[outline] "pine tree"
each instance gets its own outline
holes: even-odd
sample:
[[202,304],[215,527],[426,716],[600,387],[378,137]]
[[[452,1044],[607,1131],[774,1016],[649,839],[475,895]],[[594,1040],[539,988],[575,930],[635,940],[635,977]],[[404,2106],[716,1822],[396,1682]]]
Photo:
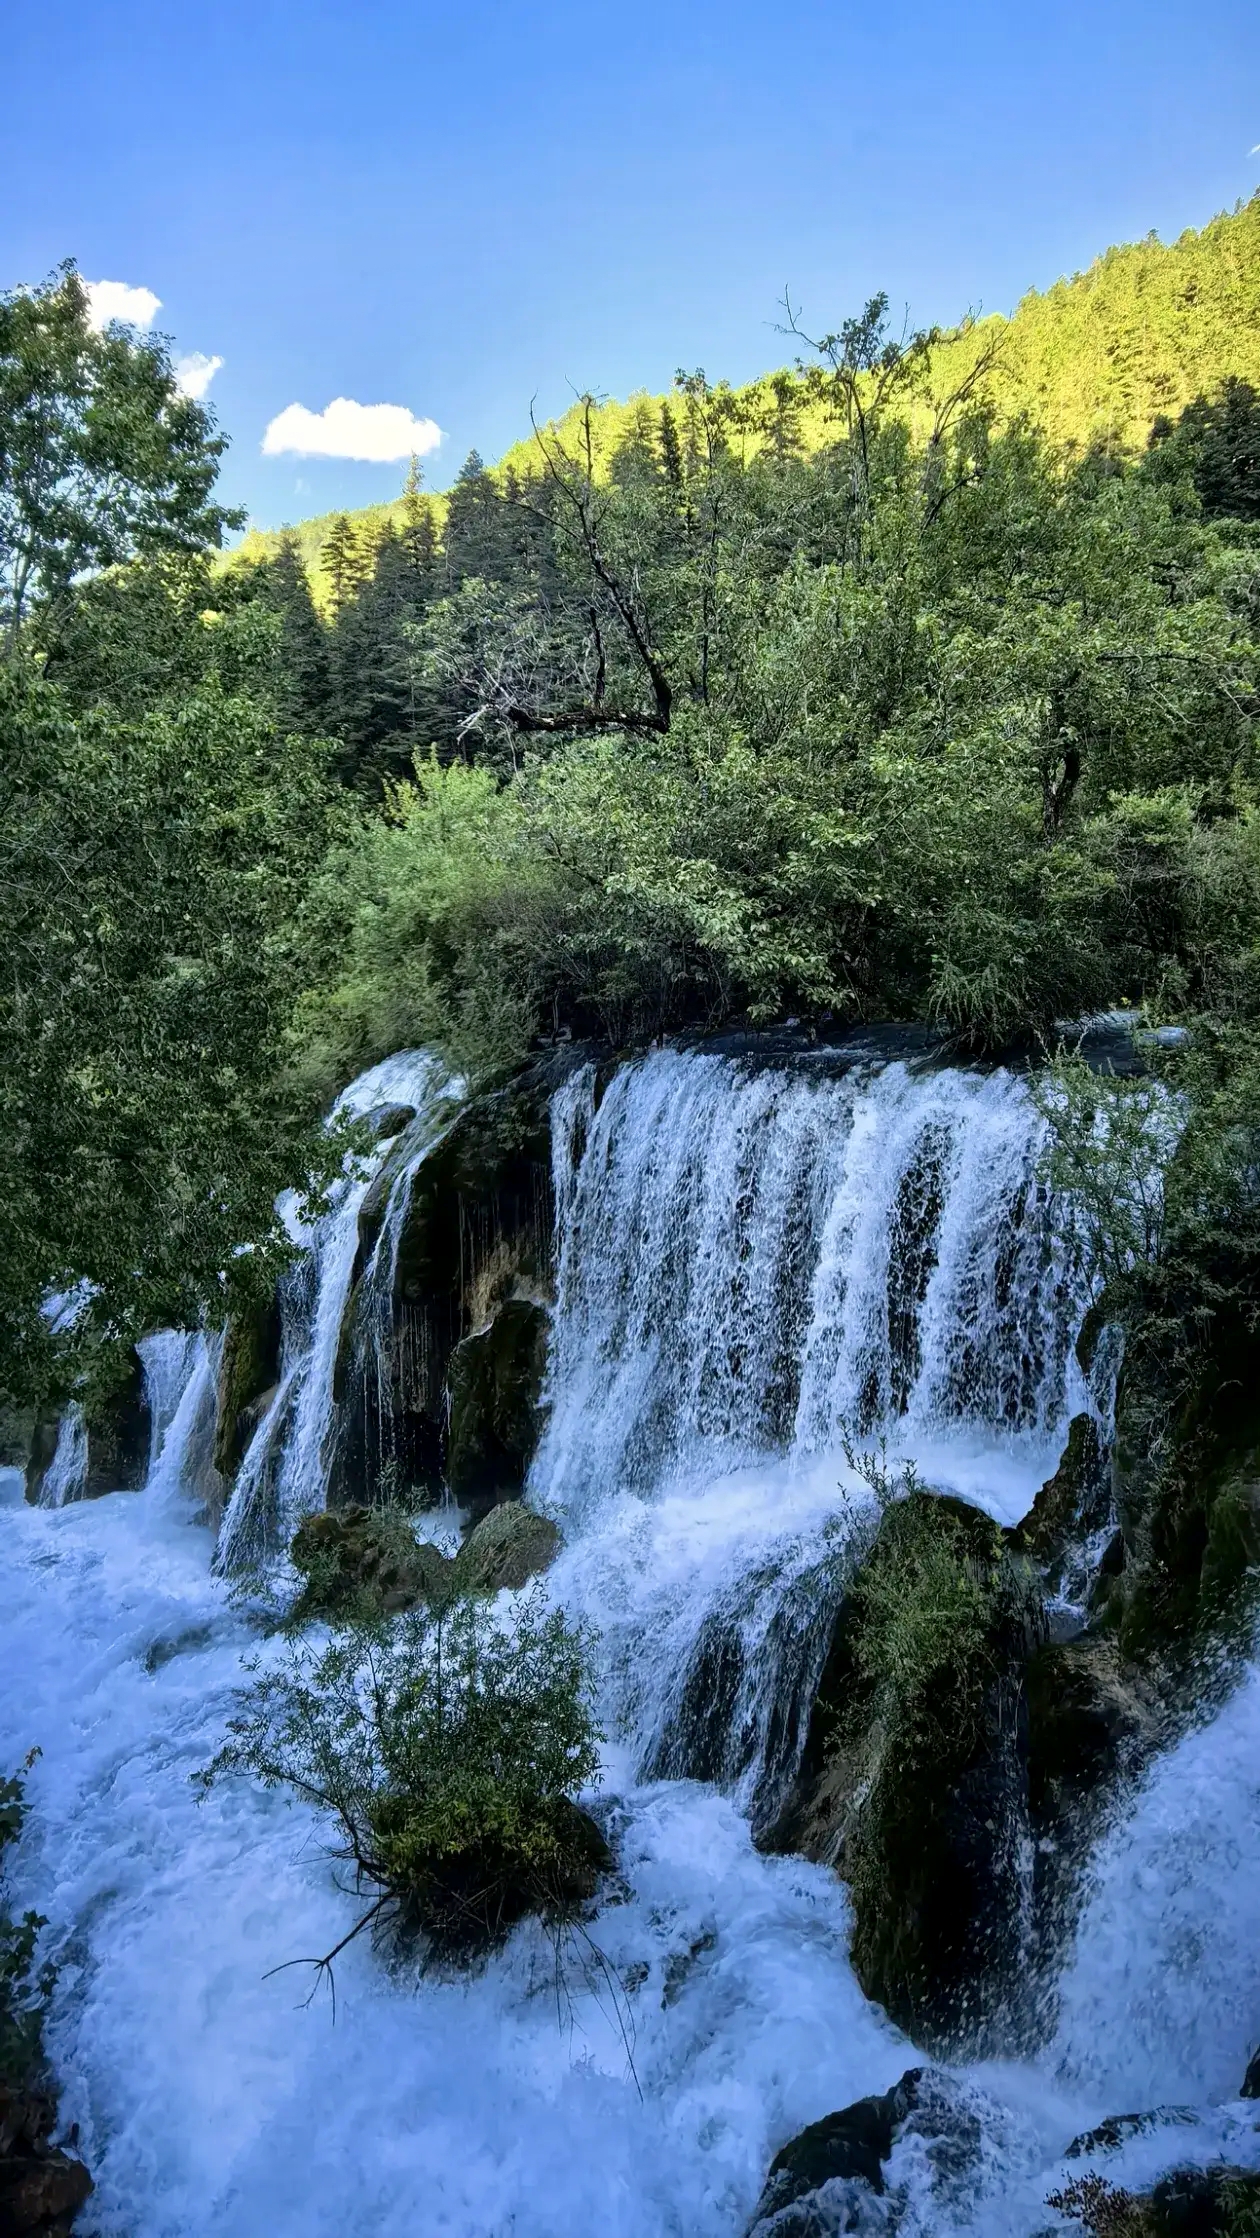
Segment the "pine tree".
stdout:
[[262,591],[267,602],[281,616],[283,679],[280,704],[283,718],[292,729],[309,736],[327,733],[332,717],[329,648],[327,634],[316,609],[296,536],[287,533],[266,572]]
[[666,480],[675,491],[681,491],[684,479],[682,453],[675,419],[670,404],[663,402],[660,411],[660,456]]
[[330,604],[334,622],[338,620],[344,608],[357,593],[370,572],[371,562],[347,516],[342,513],[335,518],[321,553],[321,562],[330,585]]

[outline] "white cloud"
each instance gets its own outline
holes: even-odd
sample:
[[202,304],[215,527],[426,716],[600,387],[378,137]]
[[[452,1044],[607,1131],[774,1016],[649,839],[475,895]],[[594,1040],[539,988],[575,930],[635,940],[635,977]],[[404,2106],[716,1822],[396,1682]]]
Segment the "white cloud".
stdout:
[[441,442],[441,431],[432,419],[415,417],[407,407],[391,404],[365,405],[339,396],[318,414],[294,402],[269,423],[261,443],[264,455],[291,453],[303,456],[321,456],[388,463],[433,451]]
[[210,356],[198,350],[177,359],[174,369],[177,389],[181,395],[197,401],[204,398],[216,373],[223,366],[224,360],[220,355]]
[[143,328],[148,328],[161,305],[160,300],[149,288],[135,287],[115,280],[100,280],[84,282],[88,300],[89,325],[98,332],[111,322],[118,321]]

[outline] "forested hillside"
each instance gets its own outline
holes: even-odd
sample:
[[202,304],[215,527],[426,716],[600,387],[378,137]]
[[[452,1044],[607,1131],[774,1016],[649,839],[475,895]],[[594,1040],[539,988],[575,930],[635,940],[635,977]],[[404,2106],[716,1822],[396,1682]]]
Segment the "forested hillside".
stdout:
[[[987,352],[995,357],[988,385],[996,410],[1004,417],[1030,416],[1053,441],[1085,446],[1099,440],[1142,446],[1157,415],[1174,412],[1230,374],[1260,384],[1260,194],[1245,205],[1165,245],[1153,234],[1140,242],[1110,248],[1085,271],[1061,280],[1043,294],[1030,290],[1011,317],[984,314],[939,339],[928,396],[946,396]],[[828,442],[828,418],[789,367],[737,391],[743,444],[755,449],[785,390],[792,392],[798,438],[807,451]],[[602,402],[591,418],[595,458],[602,467],[647,414],[658,413],[663,399],[638,394],[625,402]],[[337,516],[323,515],[299,522],[294,533],[321,609],[332,591],[322,555]],[[402,518],[403,500],[354,511],[348,516],[355,536],[369,547]],[[529,476],[537,460],[529,437],[507,452],[496,474]],[[278,533],[252,530],[241,548],[250,557],[265,557],[278,549]],[[575,406],[557,428],[562,438],[575,439],[581,407]],[[446,510],[443,496],[426,498],[439,534]]]

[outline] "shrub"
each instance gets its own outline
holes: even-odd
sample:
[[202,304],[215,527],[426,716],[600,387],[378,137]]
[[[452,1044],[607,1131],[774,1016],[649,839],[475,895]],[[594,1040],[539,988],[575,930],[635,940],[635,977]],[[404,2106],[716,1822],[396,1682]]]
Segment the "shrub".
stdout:
[[[0,1904],[0,2089],[18,2092],[29,2091],[39,2083],[44,2066],[43,2022],[55,1980],[55,1969],[49,1962],[37,1967],[36,1952],[39,1935],[46,1922],[42,1915],[28,1910],[18,1921]],[[18,1838],[28,1809],[24,1796],[24,1776],[20,1773],[0,1781],[0,1852]]]
[[334,1853],[353,1867],[356,1887],[376,1892],[359,1926],[390,1913],[403,1929],[421,1930],[442,1955],[468,1959],[498,1944],[518,1919],[532,1912],[555,1924],[589,1898],[608,1859],[603,1837],[573,1799],[597,1770],[599,1737],[588,1699],[586,1638],[535,1592],[507,1612],[474,1598],[405,1613],[390,1626],[346,1621],[323,1647],[295,1640],[279,1667],[258,1674],[242,1696],[224,1748],[201,1776],[204,1785],[230,1772],[248,1772],[270,1787],[286,1787],[332,1817],[339,1833]]

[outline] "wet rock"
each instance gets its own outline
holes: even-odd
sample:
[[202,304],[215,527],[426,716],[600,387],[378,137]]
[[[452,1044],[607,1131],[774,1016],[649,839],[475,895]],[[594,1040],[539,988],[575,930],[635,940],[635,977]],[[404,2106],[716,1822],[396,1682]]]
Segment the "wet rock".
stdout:
[[1042,1486],[1027,1517],[1011,1534],[1011,1546],[1046,1567],[1054,1582],[1082,1541],[1106,1527],[1111,1515],[1110,1463],[1096,1422],[1083,1412],[1072,1419],[1064,1451],[1054,1475]]
[[1119,1779],[1133,1775],[1160,1744],[1164,1728],[1157,1693],[1143,1673],[1123,1659],[1113,1635],[1086,1633],[1070,1641],[1043,1643],[1033,1649],[1026,1666],[1029,1819],[1036,1842],[1034,1892],[1040,1941],[1050,1950],[1068,1925],[1078,1870],[1093,1840],[1105,1800]]
[[85,2164],[49,2142],[56,2118],[55,2101],[47,2092],[0,2087],[0,2230],[6,2238],[36,2238],[68,2238],[76,2215],[94,2188]]
[[747,2238],[830,2238],[831,2233],[895,2228],[895,2217],[871,2217],[871,2201],[886,2194],[885,2166],[901,2139],[913,2133],[923,2139],[932,2180],[952,2184],[974,2164],[981,2145],[981,2124],[964,2088],[935,2068],[910,2069],[888,2093],[864,2099],[809,2126],[780,2151],[772,2163]]
[[447,1477],[452,1495],[462,1506],[478,1509],[521,1493],[539,1434],[541,1395],[549,1327],[548,1309],[534,1300],[517,1297],[502,1304],[489,1323],[458,1343],[450,1360]]
[[376,1141],[381,1142],[397,1138],[417,1117],[415,1106],[399,1103],[385,1103],[373,1107],[365,1114],[361,1123],[369,1130]]
[[281,1328],[278,1296],[273,1291],[266,1298],[245,1303],[233,1311],[225,1330],[217,1386],[213,1465],[221,1477],[229,1481],[234,1475],[279,1378]]
[[[355,1280],[343,1327],[335,1384],[340,1426],[333,1471],[335,1498],[351,1489],[389,1492],[398,1482],[436,1499],[445,1479],[448,1450],[448,1388],[456,1348],[494,1322],[507,1303],[537,1307],[550,1293],[553,1207],[549,1110],[552,1094],[589,1053],[572,1045],[541,1056],[504,1084],[455,1107],[434,1141],[431,1116],[400,1134],[365,1197],[360,1214]],[[465,1493],[475,1503],[520,1491],[537,1424],[519,1402],[520,1369],[489,1411],[455,1407]],[[417,1158],[397,1236],[387,1342],[365,1340],[366,1276],[398,1178]],[[470,1388],[478,1376],[470,1359],[454,1379]],[[523,1352],[531,1355],[538,1333],[536,1315]]]
[[454,1564],[433,1545],[417,1541],[405,1517],[395,1510],[353,1507],[319,1513],[305,1519],[292,1540],[292,1560],[306,1581],[294,1612],[297,1617],[391,1614],[425,1600],[444,1600],[454,1584]]
[[1039,1599],[1026,1566],[1010,1553],[997,1523],[958,1500],[924,1494],[892,1503],[872,1548],[840,1604],[794,1794],[767,1843],[833,1865],[850,1885],[854,1914],[852,1959],[864,1990],[923,2044],[951,2052],[1010,2037],[1029,1990],[1024,1942],[1028,1824],[1028,1727],[1024,1677],[1029,1651],[1043,1636]]
[[1081,2158],[1119,2149],[1134,2137],[1171,2125],[1193,2126],[1200,2117],[1194,2108],[1183,2107],[1161,2107],[1147,2111],[1109,2117],[1090,2130],[1075,2137],[1065,2150],[1064,2159]]
[[453,1566],[454,1582],[458,1590],[488,1591],[517,1590],[549,1567],[564,1543],[554,1523],[514,1500],[497,1505],[478,1523],[460,1549]]
[[1248,2099],[1260,2099],[1260,2050],[1257,2050],[1250,2058],[1239,2095]]

